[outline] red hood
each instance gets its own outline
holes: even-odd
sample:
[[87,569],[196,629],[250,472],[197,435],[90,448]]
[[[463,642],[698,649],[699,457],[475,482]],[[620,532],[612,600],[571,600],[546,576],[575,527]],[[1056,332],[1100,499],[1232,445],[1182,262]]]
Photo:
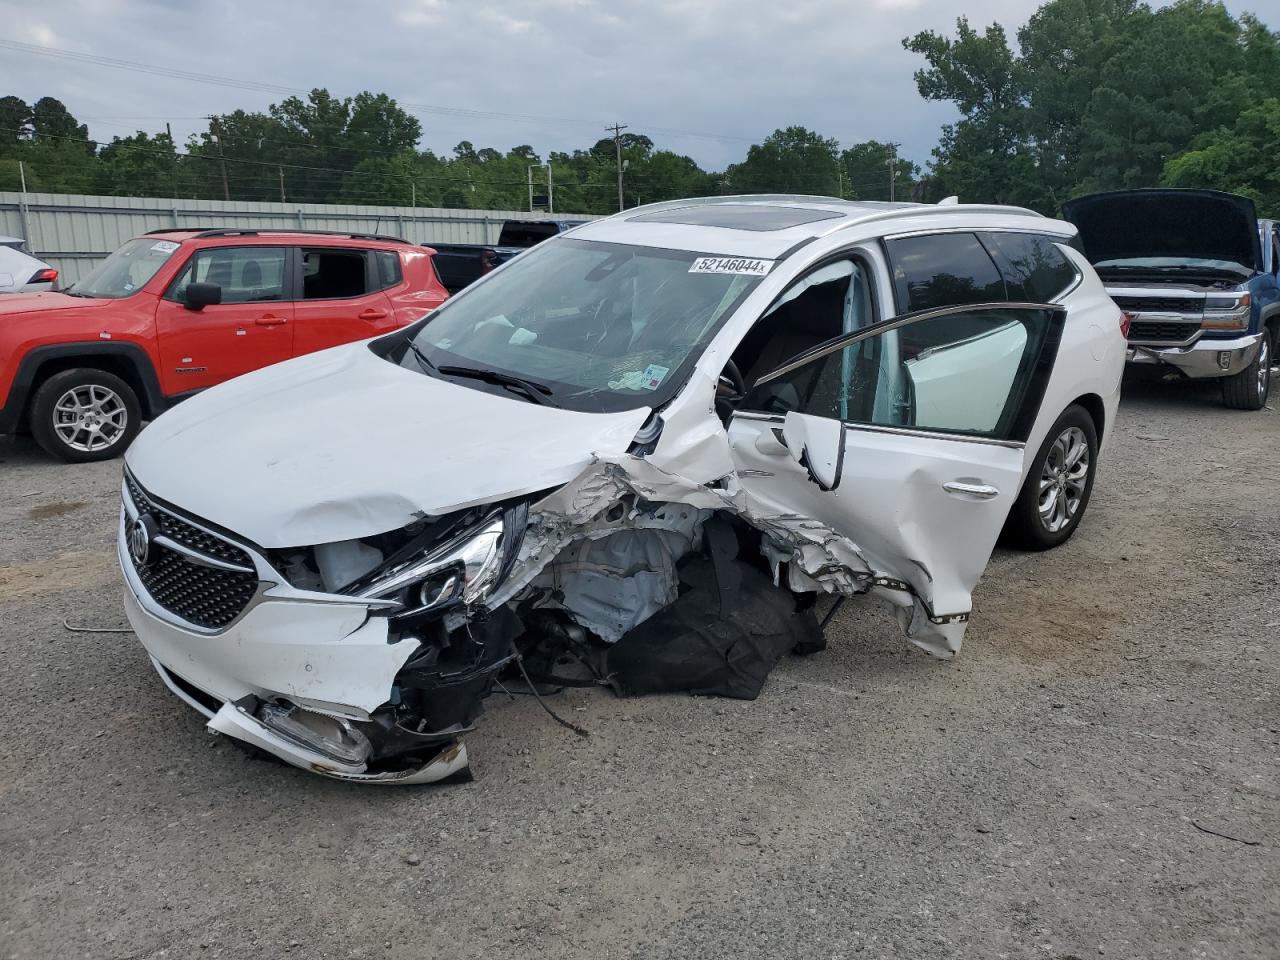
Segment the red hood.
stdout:
[[42,292],[10,294],[0,296],[0,317],[10,317],[15,315],[73,309],[82,310],[99,308],[115,302],[107,299],[76,297],[61,293]]

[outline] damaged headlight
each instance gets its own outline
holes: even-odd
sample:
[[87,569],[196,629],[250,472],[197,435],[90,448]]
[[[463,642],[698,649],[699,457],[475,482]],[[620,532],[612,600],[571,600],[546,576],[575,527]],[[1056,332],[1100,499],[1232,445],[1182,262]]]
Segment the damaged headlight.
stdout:
[[447,541],[422,552],[397,555],[352,586],[348,591],[361,599],[393,599],[402,606],[397,615],[417,614],[448,607],[457,603],[468,605],[482,601],[505,576],[514,562],[527,520],[527,504],[493,513],[476,525]]

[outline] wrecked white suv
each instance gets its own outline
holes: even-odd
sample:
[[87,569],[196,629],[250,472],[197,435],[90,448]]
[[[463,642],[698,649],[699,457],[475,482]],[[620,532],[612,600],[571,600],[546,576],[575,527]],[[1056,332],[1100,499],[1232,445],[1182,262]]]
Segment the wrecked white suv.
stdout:
[[1042,550],[1070,537],[1086,509],[1100,449],[1114,419],[1125,352],[1121,314],[1072,242],[1075,227],[1011,207],[853,203],[820,198],[768,196],[673,202],[630,210],[538,245],[405,330],[262,369],[193,398],[154,422],[127,452],[118,545],[128,617],[165,683],[220,731],[299,767],[349,781],[422,783],[465,771],[463,740],[504,671],[531,683],[600,682],[626,694],[675,689],[752,698],[780,656],[822,648],[813,602],[823,593],[883,600],[911,642],[941,658],[959,651],[975,586],[1000,533]]

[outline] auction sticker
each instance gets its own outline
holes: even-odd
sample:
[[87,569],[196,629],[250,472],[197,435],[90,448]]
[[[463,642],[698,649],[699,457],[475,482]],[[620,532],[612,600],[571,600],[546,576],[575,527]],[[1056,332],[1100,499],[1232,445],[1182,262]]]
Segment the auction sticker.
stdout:
[[756,276],[765,276],[774,264],[773,260],[724,257],[702,257],[695,260],[689,270],[690,273],[726,274]]
[[153,243],[150,249],[159,253],[169,254],[178,249],[179,244],[172,241],[160,240]]

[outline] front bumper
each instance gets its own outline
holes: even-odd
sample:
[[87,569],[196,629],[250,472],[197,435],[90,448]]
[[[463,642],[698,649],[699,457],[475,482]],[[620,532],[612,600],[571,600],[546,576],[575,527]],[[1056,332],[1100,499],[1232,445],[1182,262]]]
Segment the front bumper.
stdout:
[[287,585],[264,579],[257,595],[243,615],[221,632],[198,631],[181,625],[153,602],[138,578],[128,553],[126,534],[127,511],[122,508],[117,546],[118,557],[125,582],[124,603],[127,618],[167,687],[208,719],[209,729],[252,744],[301,769],[338,779],[378,783],[428,783],[448,777],[467,766],[466,752],[461,743],[445,744],[427,763],[412,769],[372,773],[363,762],[343,762],[274,731],[252,714],[254,702],[286,703],[344,721],[361,721],[389,700],[397,673],[415,651],[415,642],[388,643],[388,619],[371,614],[368,605],[313,599]]
[[1192,379],[1224,377],[1238,374],[1250,365],[1257,356],[1262,334],[1252,334],[1228,340],[1201,339],[1186,347],[1170,348],[1143,346],[1129,346],[1126,355],[1127,362],[1139,365],[1156,365],[1163,364],[1176,368],[1185,376]]

